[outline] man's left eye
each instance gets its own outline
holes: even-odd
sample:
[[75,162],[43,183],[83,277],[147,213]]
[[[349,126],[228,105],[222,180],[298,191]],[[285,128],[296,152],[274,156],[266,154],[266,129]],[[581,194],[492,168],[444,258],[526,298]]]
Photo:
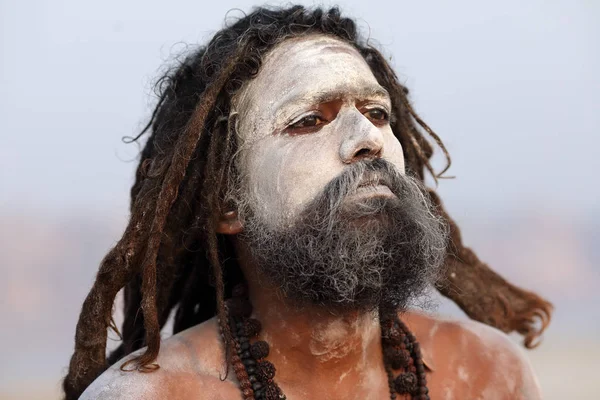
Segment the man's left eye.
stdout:
[[366,112],[367,116],[372,120],[379,121],[387,121],[388,119],[388,113],[381,109],[371,109]]

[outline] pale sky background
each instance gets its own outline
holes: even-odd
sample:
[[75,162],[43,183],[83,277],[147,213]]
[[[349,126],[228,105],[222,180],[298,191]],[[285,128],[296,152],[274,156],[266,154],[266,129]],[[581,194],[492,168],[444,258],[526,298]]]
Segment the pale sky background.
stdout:
[[[469,244],[497,270],[521,286],[538,291],[557,305],[554,321],[541,348],[529,353],[548,399],[571,398],[586,400],[600,399],[600,361],[600,186],[598,182],[600,134],[600,1],[439,1],[337,1],[344,14],[357,18],[362,30],[377,42],[411,92],[416,109],[445,142],[454,160],[450,173],[458,178],[441,182],[439,191]],[[57,385],[71,354],[75,322],[83,298],[92,284],[100,259],[121,234],[128,214],[128,196],[136,163],[137,146],[122,144],[121,137],[135,134],[144,125],[155,102],[152,85],[167,63],[190,46],[206,42],[222,25],[227,12],[236,8],[247,11],[259,3],[252,1],[45,1],[0,0],[0,277],[0,359],[9,361],[0,364],[0,400],[57,398]]]

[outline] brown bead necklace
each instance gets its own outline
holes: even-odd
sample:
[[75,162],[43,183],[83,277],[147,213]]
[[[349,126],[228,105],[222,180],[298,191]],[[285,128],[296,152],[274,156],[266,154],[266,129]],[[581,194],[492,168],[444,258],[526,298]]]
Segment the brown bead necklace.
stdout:
[[[285,400],[286,396],[274,380],[276,369],[274,365],[266,359],[269,354],[269,344],[263,340],[253,341],[260,333],[262,326],[258,320],[250,318],[252,307],[247,296],[247,291],[244,285],[238,285],[234,289],[232,298],[227,301],[228,322],[233,335],[234,345],[236,353],[232,355],[232,363],[236,374],[241,372],[245,379],[240,384],[244,400]],[[419,344],[408,328],[394,313],[391,317],[384,317],[381,322],[383,352],[385,367],[387,373],[391,400],[395,400],[398,395],[409,395],[411,400],[429,400],[425,369]],[[395,377],[394,370],[403,370]]]

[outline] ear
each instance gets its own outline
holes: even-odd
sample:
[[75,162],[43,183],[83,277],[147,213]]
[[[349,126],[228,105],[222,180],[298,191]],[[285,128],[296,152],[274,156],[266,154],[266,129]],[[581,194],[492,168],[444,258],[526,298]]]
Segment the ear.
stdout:
[[216,231],[221,234],[234,235],[242,232],[243,228],[242,224],[238,217],[237,211],[226,211],[219,216],[216,228]]

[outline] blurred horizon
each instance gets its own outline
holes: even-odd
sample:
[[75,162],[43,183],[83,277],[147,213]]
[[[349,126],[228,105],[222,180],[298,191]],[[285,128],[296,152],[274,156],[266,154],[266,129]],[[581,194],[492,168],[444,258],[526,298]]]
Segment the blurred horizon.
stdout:
[[[600,385],[593,374],[600,369],[600,186],[594,177],[600,168],[600,55],[600,2],[566,0],[492,3],[475,1],[433,2],[386,1],[378,3],[354,1],[338,2],[343,14],[356,18],[362,32],[382,50],[410,92],[417,113],[441,136],[454,161],[447,174],[457,178],[440,180],[438,190],[451,216],[457,221],[466,244],[495,270],[518,286],[538,293],[555,304],[555,315],[540,347],[527,353],[539,377],[545,399],[600,399]],[[26,2],[0,1],[0,269],[4,278],[0,282],[0,354],[6,361],[0,369],[0,399],[14,400],[59,399],[58,387],[72,353],[75,325],[83,299],[89,290],[102,257],[121,236],[128,219],[129,192],[137,162],[138,144],[122,144],[121,137],[135,136],[146,123],[156,102],[152,84],[185,50],[206,42],[224,24],[260,3],[249,1],[224,1],[212,4],[174,0],[167,5],[158,1],[84,3],[73,0],[43,1]],[[440,299],[438,313],[462,317],[454,305]],[[444,165],[438,148],[433,162],[439,171]]]

